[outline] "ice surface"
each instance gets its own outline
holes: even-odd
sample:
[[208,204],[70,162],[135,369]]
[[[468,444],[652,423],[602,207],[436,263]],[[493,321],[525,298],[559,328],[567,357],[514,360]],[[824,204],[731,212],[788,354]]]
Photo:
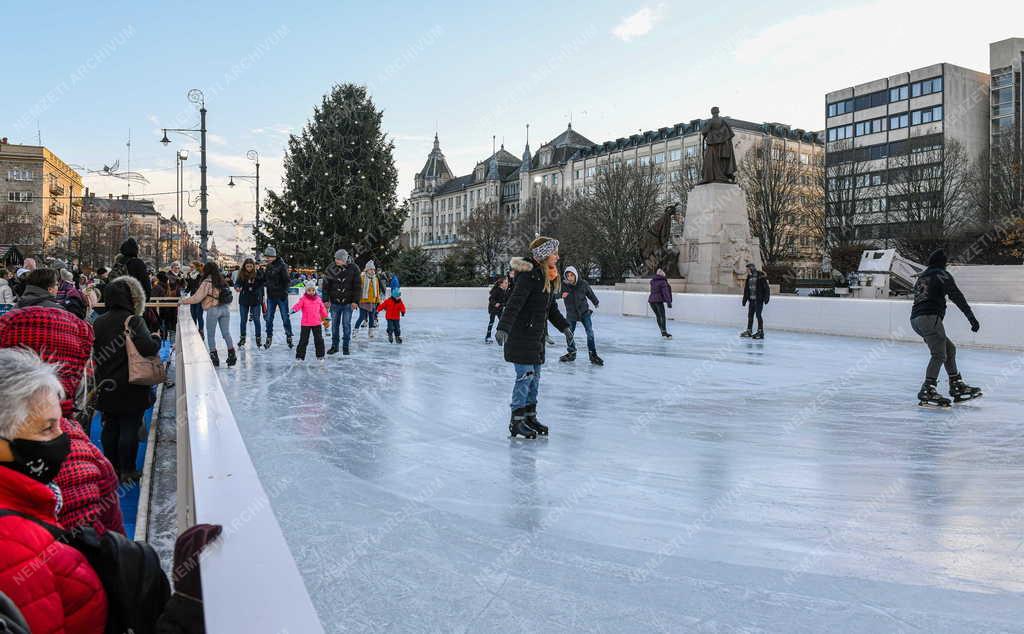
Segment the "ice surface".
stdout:
[[920,345],[769,331],[766,341],[739,340],[734,330],[670,322],[674,340],[662,340],[653,320],[594,314],[594,324],[605,367],[556,362],[564,347],[549,347],[541,382],[540,419],[552,428],[550,439],[509,441],[506,428],[513,373],[497,346],[483,344],[486,311],[418,311],[411,305],[401,346],[388,344],[381,330],[372,341],[360,330],[351,357],[338,356],[294,364],[279,327],[272,351],[245,351],[238,366],[219,373],[261,478],[322,620],[330,631],[595,632],[1024,632],[1024,456],[1021,452],[1024,354],[961,348],[958,361],[967,380],[986,389],[985,398],[946,410],[919,408],[915,402],[928,352]]

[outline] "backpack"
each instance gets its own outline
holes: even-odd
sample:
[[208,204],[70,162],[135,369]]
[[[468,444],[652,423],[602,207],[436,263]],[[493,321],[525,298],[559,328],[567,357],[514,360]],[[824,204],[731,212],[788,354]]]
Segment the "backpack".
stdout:
[[218,297],[218,301],[219,305],[228,305],[232,302],[233,298],[233,293],[231,287],[226,285],[219,289]]
[[108,612],[105,634],[122,634],[129,631],[135,634],[155,634],[157,622],[170,596],[170,585],[155,549],[148,543],[132,541],[120,533],[108,531],[101,536],[91,527],[81,527],[68,532],[58,526],[41,521],[32,516],[7,509],[0,509],[0,515],[16,515],[39,525],[60,541],[80,551],[86,558],[100,580],[107,596]]

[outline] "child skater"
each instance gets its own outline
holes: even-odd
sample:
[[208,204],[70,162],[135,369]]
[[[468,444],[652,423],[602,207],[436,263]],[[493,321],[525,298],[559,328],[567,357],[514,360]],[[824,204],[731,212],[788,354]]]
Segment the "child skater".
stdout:
[[509,293],[509,276],[503,276],[499,278],[490,291],[488,304],[489,322],[485,338],[485,343],[490,343],[492,330],[495,320],[500,318]]
[[301,312],[301,332],[299,342],[296,351],[296,360],[304,360],[311,332],[313,334],[315,345],[315,351],[317,359],[323,360],[325,356],[325,348],[322,330],[327,321],[328,311],[322,300],[317,293],[316,282],[310,279],[304,283],[305,291],[291,311],[292,313]]
[[[595,339],[592,324],[590,302],[596,309],[599,304],[598,298],[585,280],[579,277],[576,267],[571,266],[566,268],[564,278],[565,284],[561,295],[565,305],[565,316],[571,330],[575,333],[576,323],[582,323],[586,332],[589,357],[592,364],[600,366],[605,362],[597,355]],[[567,353],[560,358],[560,362],[574,362],[576,357],[576,347],[574,341],[569,343]]]
[[397,342],[398,344],[402,343],[400,323],[400,318],[406,314],[406,308],[404,303],[401,298],[401,293],[400,288],[391,288],[391,296],[377,307],[377,312],[384,311],[387,324],[387,334],[389,343]]

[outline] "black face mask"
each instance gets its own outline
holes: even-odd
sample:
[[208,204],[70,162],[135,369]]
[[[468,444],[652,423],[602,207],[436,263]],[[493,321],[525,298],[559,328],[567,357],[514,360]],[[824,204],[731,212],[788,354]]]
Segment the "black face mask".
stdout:
[[71,446],[70,438],[64,433],[50,441],[37,441],[25,439],[14,439],[8,441],[14,458],[13,462],[4,464],[8,467],[44,484],[49,484],[56,476],[70,452]]

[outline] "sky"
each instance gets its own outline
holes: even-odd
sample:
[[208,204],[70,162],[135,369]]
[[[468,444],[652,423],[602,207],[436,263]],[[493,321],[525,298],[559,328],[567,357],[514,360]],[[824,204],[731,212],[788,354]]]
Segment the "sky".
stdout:
[[[492,137],[520,156],[528,123],[532,148],[562,132],[568,123],[595,143],[707,116],[711,105],[719,105],[723,115],[816,130],[824,126],[825,92],[942,61],[987,72],[989,42],[1024,35],[1023,3],[994,0],[972,12],[961,2],[770,2],[588,2],[430,3],[395,0],[385,3],[349,2],[179,2],[76,4],[43,1],[11,3],[3,8],[6,27],[2,39],[4,94],[0,102],[0,134],[14,143],[42,143],[85,175],[85,185],[98,195],[130,193],[125,181],[88,173],[118,160],[124,170],[130,162],[150,183],[131,185],[130,194],[151,196],[166,216],[174,212],[175,149],[190,149],[184,186],[199,191],[198,142],[178,134],[167,148],[159,143],[162,127],[198,128],[198,112],[185,96],[193,87],[204,91],[208,115],[208,174],[210,218],[219,248],[233,249],[237,223],[253,222],[255,189],[251,183],[229,189],[227,176],[251,174],[250,148],[261,153],[261,187],[279,190],[287,134],[300,130],[331,85],[348,81],[367,85],[394,143],[400,199],[407,196],[437,133],[451,168],[464,175],[491,152]],[[198,205],[185,211],[186,220],[198,221]]]

